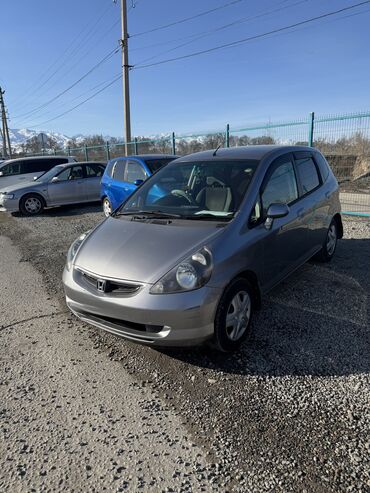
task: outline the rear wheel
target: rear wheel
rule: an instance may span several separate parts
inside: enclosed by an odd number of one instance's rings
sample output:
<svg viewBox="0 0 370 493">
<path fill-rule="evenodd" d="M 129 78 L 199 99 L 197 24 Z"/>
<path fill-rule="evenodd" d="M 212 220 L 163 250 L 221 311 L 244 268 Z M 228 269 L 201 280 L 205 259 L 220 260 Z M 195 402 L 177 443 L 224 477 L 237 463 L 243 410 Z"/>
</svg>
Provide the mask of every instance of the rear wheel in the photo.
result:
<svg viewBox="0 0 370 493">
<path fill-rule="evenodd" d="M 45 203 L 42 197 L 36 194 L 29 194 L 21 198 L 20 205 L 20 210 L 23 215 L 36 215 L 42 213 L 45 206 Z"/>
<path fill-rule="evenodd" d="M 238 349 L 243 341 L 248 336 L 254 305 L 253 286 L 246 280 L 241 278 L 237 278 L 226 288 L 219 303 L 215 317 L 214 328 L 214 344 L 219 351 L 226 352 L 230 352 Z"/>
<path fill-rule="evenodd" d="M 325 262 L 329 262 L 333 257 L 336 249 L 338 237 L 338 225 L 336 219 L 333 219 L 330 224 L 325 241 L 324 245 L 316 257 L 318 261 Z"/>
<path fill-rule="evenodd" d="M 105 216 L 108 217 L 112 214 L 112 206 L 108 198 L 106 196 L 103 200 L 103 211 Z"/>
</svg>

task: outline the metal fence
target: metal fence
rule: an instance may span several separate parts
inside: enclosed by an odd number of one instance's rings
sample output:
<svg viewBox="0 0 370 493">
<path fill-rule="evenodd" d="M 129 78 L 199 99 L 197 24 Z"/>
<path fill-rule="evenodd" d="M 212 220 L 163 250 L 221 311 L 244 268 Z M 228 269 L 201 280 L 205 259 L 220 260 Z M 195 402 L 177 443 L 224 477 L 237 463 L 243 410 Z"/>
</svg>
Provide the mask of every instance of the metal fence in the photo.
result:
<svg viewBox="0 0 370 493">
<path fill-rule="evenodd" d="M 239 128 L 226 125 L 222 131 L 180 135 L 173 133 L 156 139 L 138 138 L 127 144 L 128 154 L 167 153 L 182 155 L 208 149 L 212 149 L 220 145 L 227 147 L 258 144 L 277 144 L 288 145 L 297 144 L 314 146 L 321 150 L 331 165 L 340 185 L 340 196 L 344 213 L 366 216 L 370 216 L 370 111 L 356 114 L 317 116 L 312 112 L 305 118 L 287 122 L 272 122 L 250 125 Z M 126 143 L 112 143 L 108 142 L 103 145 L 72 148 L 45 150 L 44 153 L 65 154 L 72 155 L 81 160 L 106 160 L 125 155 L 126 149 Z"/>
</svg>

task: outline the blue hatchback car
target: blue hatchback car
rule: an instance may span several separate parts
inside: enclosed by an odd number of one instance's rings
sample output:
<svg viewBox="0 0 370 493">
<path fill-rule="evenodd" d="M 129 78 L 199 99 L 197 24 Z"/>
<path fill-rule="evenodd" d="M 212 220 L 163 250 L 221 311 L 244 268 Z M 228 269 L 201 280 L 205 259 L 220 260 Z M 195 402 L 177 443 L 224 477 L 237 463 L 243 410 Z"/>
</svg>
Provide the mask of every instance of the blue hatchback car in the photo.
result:
<svg viewBox="0 0 370 493">
<path fill-rule="evenodd" d="M 112 159 L 107 164 L 101 183 L 101 198 L 104 214 L 108 216 L 133 193 L 138 186 L 150 176 L 167 164 L 178 157 L 174 155 L 155 154 L 151 155 L 147 155 L 137 155 L 126 157 L 120 157 Z"/>
</svg>

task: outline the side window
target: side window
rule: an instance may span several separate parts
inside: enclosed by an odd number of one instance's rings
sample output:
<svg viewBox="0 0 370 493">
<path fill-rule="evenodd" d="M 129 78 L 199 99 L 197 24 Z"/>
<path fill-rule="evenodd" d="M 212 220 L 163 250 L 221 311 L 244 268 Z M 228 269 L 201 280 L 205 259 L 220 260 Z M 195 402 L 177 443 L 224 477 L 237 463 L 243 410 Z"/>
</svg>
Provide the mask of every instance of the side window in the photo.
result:
<svg viewBox="0 0 370 493">
<path fill-rule="evenodd" d="M 20 172 L 25 173 L 38 173 L 46 171 L 50 170 L 50 166 L 44 166 L 48 164 L 46 160 L 36 159 L 31 159 L 23 162 L 22 171 Z"/>
<path fill-rule="evenodd" d="M 90 164 L 85 166 L 86 173 L 86 177 L 89 178 L 102 177 L 102 176 L 104 172 L 104 168 L 102 165 L 96 164 Z"/>
<path fill-rule="evenodd" d="M 62 172 L 57 175 L 59 181 L 65 181 L 69 179 L 71 171 L 71 167 L 64 169 Z"/>
<path fill-rule="evenodd" d="M 262 204 L 264 215 L 271 204 L 276 203 L 289 204 L 298 198 L 298 192 L 294 169 L 292 162 L 290 160 L 279 165 L 273 172 L 266 184 L 262 193 Z"/>
<path fill-rule="evenodd" d="M 320 182 L 316 166 L 312 158 L 310 157 L 306 157 L 308 158 L 296 159 L 296 165 L 299 178 L 301 183 L 303 194 L 307 194 L 314 189 L 319 186 Z"/>
<path fill-rule="evenodd" d="M 78 166 L 74 166 L 71 168 L 71 172 L 69 178 L 69 180 L 76 180 L 84 178 L 83 169 L 84 168 L 80 165 Z"/>
<path fill-rule="evenodd" d="M 116 180 L 124 182 L 125 181 L 125 172 L 126 160 L 117 160 L 117 161 L 115 164 L 113 172 L 113 178 Z"/>
<path fill-rule="evenodd" d="M 144 181 L 147 177 L 147 176 L 144 169 L 141 164 L 135 161 L 129 161 L 127 162 L 126 171 L 126 181 L 130 183 L 134 183 L 137 180 L 142 180 Z"/>
<path fill-rule="evenodd" d="M 20 174 L 21 166 L 20 167 L 21 162 L 19 160 L 18 162 L 10 164 L 1 168 L 1 170 L 3 174 L 3 176 L 9 176 L 16 175 Z"/>
<path fill-rule="evenodd" d="M 260 199 L 258 199 L 251 213 L 249 221 L 250 226 L 253 226 L 259 223 L 259 222 L 262 217 L 262 210 L 261 203 Z"/>
<path fill-rule="evenodd" d="M 106 167 L 105 172 L 106 176 L 112 178 L 113 173 L 115 165 L 117 162 L 116 160 L 113 160 L 109 161 Z"/>
<path fill-rule="evenodd" d="M 323 182 L 325 182 L 329 175 L 329 166 L 325 158 L 319 153 L 315 153 L 314 158 L 315 156 L 315 160 L 319 167 L 320 172 L 322 179 Z"/>
</svg>

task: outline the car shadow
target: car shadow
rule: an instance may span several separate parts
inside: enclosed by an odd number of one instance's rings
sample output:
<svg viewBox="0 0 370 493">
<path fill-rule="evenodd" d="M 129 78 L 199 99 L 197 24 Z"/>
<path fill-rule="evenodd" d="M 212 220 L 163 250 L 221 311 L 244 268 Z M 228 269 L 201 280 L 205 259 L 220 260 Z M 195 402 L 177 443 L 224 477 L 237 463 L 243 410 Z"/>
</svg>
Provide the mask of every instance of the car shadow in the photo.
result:
<svg viewBox="0 0 370 493">
<path fill-rule="evenodd" d="M 81 214 L 92 213 L 96 213 L 101 212 L 103 218 L 104 216 L 100 202 L 92 202 L 90 203 L 76 204 L 59 206 L 45 209 L 41 215 L 34 217 L 44 217 L 42 216 L 51 217 L 76 216 Z M 18 212 L 11 213 L 14 217 L 27 219 L 30 216 L 25 216 Z"/>
<path fill-rule="evenodd" d="M 250 335 L 239 351 L 233 354 L 223 354 L 211 349 L 203 348 L 188 350 L 168 350 L 164 351 L 168 357 L 181 360 L 197 367 L 206 368 L 231 374 L 273 376 L 295 375 L 336 376 L 370 372 L 369 316 L 368 310 L 370 287 L 370 239 L 344 239 L 339 242 L 336 255 L 330 264 L 322 264 L 311 261 L 298 270 L 265 297 L 260 311 L 256 312 Z"/>
</svg>

